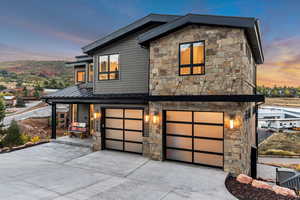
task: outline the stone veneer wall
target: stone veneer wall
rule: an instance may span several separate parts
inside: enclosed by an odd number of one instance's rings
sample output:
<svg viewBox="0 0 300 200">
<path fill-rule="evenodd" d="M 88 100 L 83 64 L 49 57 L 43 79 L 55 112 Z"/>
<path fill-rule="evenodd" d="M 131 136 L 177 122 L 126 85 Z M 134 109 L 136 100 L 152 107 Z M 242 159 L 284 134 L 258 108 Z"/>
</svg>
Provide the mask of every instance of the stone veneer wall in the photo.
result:
<svg viewBox="0 0 300 200">
<path fill-rule="evenodd" d="M 255 83 L 254 66 L 255 66 L 249 46 L 243 29 L 219 27 L 194 25 L 190 25 L 151 42 L 150 43 L 150 94 L 155 95 L 211 95 L 216 94 L 220 95 L 225 94 L 253 94 L 253 86 Z M 178 72 L 179 60 L 178 56 L 179 50 L 179 44 L 185 42 L 199 41 L 200 40 L 205 40 L 205 75 L 185 76 L 179 76 Z"/>
<path fill-rule="evenodd" d="M 201 111 L 205 111 L 224 112 L 224 171 L 230 172 L 238 174 L 242 173 L 249 174 L 250 172 L 250 150 L 253 139 L 252 138 L 255 134 L 255 130 L 245 118 L 245 111 L 252 107 L 250 103 L 207 102 L 149 102 L 149 113 L 159 112 L 161 122 L 157 124 L 149 123 L 149 137 L 145 139 L 149 145 L 149 158 L 156 160 L 163 160 L 163 140 L 162 117 L 163 110 L 178 110 Z M 231 115 L 235 115 L 235 129 L 229 129 L 229 120 Z M 253 115 L 250 120 L 253 120 Z"/>
</svg>

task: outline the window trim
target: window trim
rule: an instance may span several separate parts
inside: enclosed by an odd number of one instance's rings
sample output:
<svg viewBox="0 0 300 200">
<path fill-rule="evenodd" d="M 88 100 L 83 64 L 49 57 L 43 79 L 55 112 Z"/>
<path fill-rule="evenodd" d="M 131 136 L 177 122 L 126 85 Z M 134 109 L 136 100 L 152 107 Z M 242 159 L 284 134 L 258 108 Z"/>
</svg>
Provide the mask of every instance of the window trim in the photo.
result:
<svg viewBox="0 0 300 200">
<path fill-rule="evenodd" d="M 76 70 L 76 83 L 85 83 L 86 81 L 86 71 L 84 70 Z M 84 81 L 78 81 L 78 72 L 83 72 L 84 73 L 83 80 Z"/>
<path fill-rule="evenodd" d="M 205 40 L 197 40 L 199 41 L 195 41 L 179 43 L 178 50 L 178 56 L 179 60 L 178 67 L 178 72 L 179 76 L 184 76 L 205 75 L 205 68 L 206 58 L 205 45 Z M 203 43 L 204 49 L 203 56 L 204 54 L 204 59 L 203 64 L 193 64 L 193 45 L 191 45 L 190 50 L 190 60 L 191 64 L 189 64 L 181 65 L 181 55 L 180 46 L 186 44 L 201 43 L 199 42 Z M 203 73 L 199 74 L 193 74 L 193 68 L 195 67 L 203 67 Z M 180 71 L 181 68 L 185 68 L 183 67 L 189 67 L 190 69 L 190 74 L 181 74 Z"/>
<path fill-rule="evenodd" d="M 98 62 L 96 63 L 98 63 L 97 74 L 98 76 L 97 80 L 100 81 L 107 81 L 120 80 L 120 53 L 110 53 L 112 54 L 108 54 L 98 55 L 97 58 Z M 110 68 L 110 56 L 113 55 L 118 55 L 118 71 L 112 71 L 111 73 Z M 108 58 L 108 71 L 106 72 L 100 72 L 100 57 L 103 56 L 107 56 Z M 99 75 L 101 74 L 106 74 L 108 75 L 108 79 L 103 79 L 101 80 Z M 118 78 L 116 79 L 110 79 L 110 74 L 118 74 Z"/>
</svg>

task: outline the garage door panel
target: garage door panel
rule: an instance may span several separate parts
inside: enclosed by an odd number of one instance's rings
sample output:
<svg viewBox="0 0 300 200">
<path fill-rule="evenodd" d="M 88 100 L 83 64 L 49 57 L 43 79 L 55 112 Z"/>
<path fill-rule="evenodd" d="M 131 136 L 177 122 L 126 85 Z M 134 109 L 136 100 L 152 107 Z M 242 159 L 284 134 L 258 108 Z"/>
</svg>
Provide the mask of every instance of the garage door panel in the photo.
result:
<svg viewBox="0 0 300 200">
<path fill-rule="evenodd" d="M 109 128 L 121 128 L 122 130 L 123 126 L 123 120 L 121 119 L 112 119 L 106 118 L 105 121 L 105 126 Z"/>
<path fill-rule="evenodd" d="M 205 125 L 196 124 L 195 126 L 194 124 L 194 135 L 200 137 L 220 138 L 223 138 L 223 126 Z"/>
<path fill-rule="evenodd" d="M 105 113 L 106 117 L 112 117 L 123 118 L 123 109 L 106 109 Z"/>
<path fill-rule="evenodd" d="M 194 150 L 210 152 L 219 153 L 223 153 L 223 141 L 217 140 L 201 139 L 195 138 L 194 141 Z"/>
<path fill-rule="evenodd" d="M 194 112 L 194 118 L 195 122 L 204 123 L 212 123 L 223 124 L 223 113 L 221 112 Z"/>
<path fill-rule="evenodd" d="M 166 111 L 165 133 L 165 143 L 166 147 L 165 153 L 166 159 L 181 161 L 212 166 L 223 167 L 223 134 L 224 130 L 223 125 L 223 112 L 208 112 L 186 111 Z"/>
<path fill-rule="evenodd" d="M 143 117 L 143 110 L 133 109 L 125 109 L 125 118 L 129 118 L 142 119 Z"/>
<path fill-rule="evenodd" d="M 125 129 L 136 130 L 142 130 L 143 128 L 143 121 L 141 120 L 125 120 Z"/>
<path fill-rule="evenodd" d="M 177 150 L 171 149 L 167 149 L 166 154 L 166 155 L 168 159 L 181 161 L 188 162 L 192 162 L 192 152 L 188 151 Z"/>
<path fill-rule="evenodd" d="M 125 142 L 125 151 L 133 152 L 142 153 L 142 144 L 137 143 L 133 143 Z"/>
<path fill-rule="evenodd" d="M 105 147 L 109 149 L 123 150 L 123 143 L 124 142 L 120 141 L 106 140 L 105 143 Z"/>
<path fill-rule="evenodd" d="M 172 134 L 183 135 L 192 136 L 192 124 L 188 124 L 172 123 L 167 123 L 166 127 L 167 133 L 168 134 Z"/>
<path fill-rule="evenodd" d="M 179 137 L 171 136 L 167 136 L 167 147 L 179 148 L 186 149 L 192 149 L 192 138 Z"/>
<path fill-rule="evenodd" d="M 192 112 L 180 111 L 167 111 L 166 115 L 167 121 L 176 121 L 187 122 L 191 122 L 192 120 Z"/>
<path fill-rule="evenodd" d="M 108 138 L 114 139 L 118 139 L 123 140 L 123 132 L 122 130 L 118 130 L 106 129 L 105 137 Z"/>
<path fill-rule="evenodd" d="M 143 140 L 143 136 L 142 132 L 130 131 L 125 131 L 125 140 L 131 141 L 142 142 Z"/>
<path fill-rule="evenodd" d="M 218 155 L 205 153 L 201 153 L 195 152 L 194 155 L 194 162 L 200 164 L 210 165 L 220 167 L 224 166 L 223 165 L 223 157 L 222 155 Z"/>
<path fill-rule="evenodd" d="M 109 149 L 138 153 L 142 153 L 143 129 L 143 109 L 128 109 L 124 108 L 112 109 L 109 108 L 105 110 L 105 139 L 104 143 L 106 148 Z"/>
</svg>

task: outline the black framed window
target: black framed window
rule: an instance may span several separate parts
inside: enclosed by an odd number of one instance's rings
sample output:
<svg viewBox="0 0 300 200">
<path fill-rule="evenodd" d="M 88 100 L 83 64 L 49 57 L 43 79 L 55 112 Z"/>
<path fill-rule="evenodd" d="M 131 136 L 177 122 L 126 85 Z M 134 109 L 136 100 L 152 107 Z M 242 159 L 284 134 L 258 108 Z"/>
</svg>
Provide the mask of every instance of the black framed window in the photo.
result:
<svg viewBox="0 0 300 200">
<path fill-rule="evenodd" d="M 205 73 L 205 42 L 203 41 L 196 41 L 198 42 L 193 42 L 181 43 L 179 46 L 179 75 L 200 75 Z"/>
<path fill-rule="evenodd" d="M 114 80 L 119 79 L 119 54 L 113 54 L 111 55 L 107 55 L 99 56 L 98 73 L 98 79 L 101 80 Z"/>
</svg>

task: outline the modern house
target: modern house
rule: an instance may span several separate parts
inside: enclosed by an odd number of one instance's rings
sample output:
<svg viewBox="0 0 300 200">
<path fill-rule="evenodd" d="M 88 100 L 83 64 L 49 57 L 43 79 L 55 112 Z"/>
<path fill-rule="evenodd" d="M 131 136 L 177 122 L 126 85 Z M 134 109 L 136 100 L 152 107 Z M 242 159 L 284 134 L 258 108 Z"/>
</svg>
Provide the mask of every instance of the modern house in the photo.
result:
<svg viewBox="0 0 300 200">
<path fill-rule="evenodd" d="M 189 14 L 184 16 L 151 14 L 87 45 L 82 48 L 84 55 L 76 57 L 76 61 L 66 64 L 74 66 L 75 85 L 43 97 L 46 102 L 52 105 L 52 122 L 56 121 L 56 103 L 72 104 L 72 122 L 88 122 L 89 132 L 93 138 L 93 150 L 114 150 L 137 153 L 155 160 L 170 160 L 217 167 L 229 172 L 250 174 L 256 155 L 251 155 L 251 146 L 257 146 L 256 127 L 257 123 L 256 116 L 258 103 L 264 102 L 264 97 L 256 94 L 256 67 L 264 61 L 261 42 L 259 23 L 256 18 L 235 17 Z M 52 128 L 52 138 L 56 137 L 55 122 Z"/>
<path fill-rule="evenodd" d="M 258 111 L 258 127 L 260 128 L 275 129 L 285 129 L 300 128 L 300 109 L 298 108 L 287 108 L 283 107 L 267 106 L 263 106 L 265 107 L 260 107 Z"/>
</svg>

